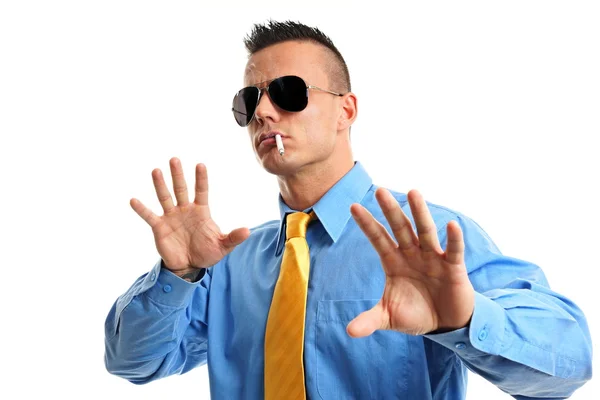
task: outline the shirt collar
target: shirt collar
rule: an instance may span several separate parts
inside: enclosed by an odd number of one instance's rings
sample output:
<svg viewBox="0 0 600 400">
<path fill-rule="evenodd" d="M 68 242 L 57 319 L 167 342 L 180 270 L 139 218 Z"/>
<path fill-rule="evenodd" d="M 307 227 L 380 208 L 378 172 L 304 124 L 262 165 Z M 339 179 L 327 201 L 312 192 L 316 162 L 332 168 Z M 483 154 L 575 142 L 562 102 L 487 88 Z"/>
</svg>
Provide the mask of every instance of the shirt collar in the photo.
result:
<svg viewBox="0 0 600 400">
<path fill-rule="evenodd" d="M 352 169 L 330 188 L 325 194 L 314 206 L 301 211 L 309 213 L 312 208 L 328 234 L 334 243 L 338 240 L 346 224 L 351 217 L 350 208 L 351 204 L 356 203 L 360 203 L 372 185 L 372 180 L 360 162 L 356 161 Z M 279 193 L 280 224 L 276 249 L 276 255 L 280 255 L 285 236 L 285 227 L 286 215 L 293 212 L 297 212 L 299 210 L 293 210 L 285 204 Z"/>
</svg>

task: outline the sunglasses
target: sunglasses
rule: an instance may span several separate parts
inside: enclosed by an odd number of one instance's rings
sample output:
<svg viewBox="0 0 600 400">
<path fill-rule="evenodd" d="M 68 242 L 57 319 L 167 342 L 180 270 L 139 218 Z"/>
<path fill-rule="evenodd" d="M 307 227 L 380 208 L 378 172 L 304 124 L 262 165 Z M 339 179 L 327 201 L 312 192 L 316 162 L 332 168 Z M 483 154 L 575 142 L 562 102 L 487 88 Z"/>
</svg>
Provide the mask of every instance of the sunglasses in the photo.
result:
<svg viewBox="0 0 600 400">
<path fill-rule="evenodd" d="M 304 110 L 308 103 L 308 89 L 318 90 L 338 96 L 344 96 L 342 94 L 323 89 L 312 85 L 307 85 L 303 79 L 297 76 L 284 76 L 275 79 L 270 82 L 268 86 L 262 89 L 256 86 L 252 86 L 246 87 L 237 92 L 233 100 L 232 111 L 235 119 L 239 126 L 244 127 L 250 124 L 253 119 L 263 91 L 266 89 L 271 100 L 276 106 L 285 111 L 292 112 L 298 112 Z"/>
</svg>

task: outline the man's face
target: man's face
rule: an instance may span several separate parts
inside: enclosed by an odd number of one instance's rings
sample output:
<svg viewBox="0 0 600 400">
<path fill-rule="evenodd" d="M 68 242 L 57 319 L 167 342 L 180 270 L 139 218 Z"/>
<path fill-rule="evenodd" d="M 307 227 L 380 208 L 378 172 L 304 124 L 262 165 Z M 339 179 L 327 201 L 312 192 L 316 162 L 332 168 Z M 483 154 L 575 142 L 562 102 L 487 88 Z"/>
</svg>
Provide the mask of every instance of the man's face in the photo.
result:
<svg viewBox="0 0 600 400">
<path fill-rule="evenodd" d="M 310 89 L 308 93 L 308 106 L 301 112 L 290 112 L 282 110 L 272 102 L 265 90 L 257 107 L 254 119 L 248 127 L 251 142 L 257 159 L 266 170 L 277 175 L 285 175 L 299 172 L 303 167 L 328 161 L 336 150 L 336 141 L 338 130 L 338 120 L 341 113 L 340 97 L 324 92 Z M 330 82 L 325 68 L 330 59 L 323 46 L 307 42 L 285 42 L 270 46 L 252 55 L 248 62 L 244 79 L 245 86 L 256 86 L 263 88 L 274 79 L 282 76 L 293 75 L 301 77 L 307 84 L 334 91 L 340 88 L 330 88 Z M 283 157 L 279 154 L 274 140 L 260 141 L 261 134 L 276 133 L 282 136 L 285 153 Z"/>
</svg>

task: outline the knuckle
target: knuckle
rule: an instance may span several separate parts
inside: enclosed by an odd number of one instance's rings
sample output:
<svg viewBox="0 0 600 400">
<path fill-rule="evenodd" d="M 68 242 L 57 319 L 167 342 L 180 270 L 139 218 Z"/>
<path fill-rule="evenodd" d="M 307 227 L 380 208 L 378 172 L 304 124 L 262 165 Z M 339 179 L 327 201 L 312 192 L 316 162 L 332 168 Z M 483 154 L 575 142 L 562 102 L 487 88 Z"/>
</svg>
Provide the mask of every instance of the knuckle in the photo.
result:
<svg viewBox="0 0 600 400">
<path fill-rule="evenodd" d="M 159 195 L 158 198 L 161 203 L 168 201 L 172 198 L 171 197 L 169 194 L 162 194 L 164 195 Z"/>
<path fill-rule="evenodd" d="M 174 187 L 174 193 L 180 194 L 182 193 L 186 193 L 187 191 L 187 189 L 185 185 L 181 185 L 183 186 L 178 186 Z"/>
</svg>

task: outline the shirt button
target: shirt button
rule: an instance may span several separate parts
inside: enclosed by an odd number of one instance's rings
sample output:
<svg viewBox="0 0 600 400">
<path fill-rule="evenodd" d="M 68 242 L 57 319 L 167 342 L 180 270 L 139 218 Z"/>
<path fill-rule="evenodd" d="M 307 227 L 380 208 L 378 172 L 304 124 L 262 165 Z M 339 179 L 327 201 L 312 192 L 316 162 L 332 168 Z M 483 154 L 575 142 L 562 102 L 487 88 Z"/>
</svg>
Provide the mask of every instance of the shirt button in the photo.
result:
<svg viewBox="0 0 600 400">
<path fill-rule="evenodd" d="M 466 344 L 463 342 L 459 342 L 455 344 L 455 348 L 459 350 L 465 349 L 466 348 Z"/>
<path fill-rule="evenodd" d="M 153 271 L 151 275 L 151 279 L 153 282 L 156 278 L 156 273 L 154 272 Z"/>
<path fill-rule="evenodd" d="M 478 335 L 478 339 L 481 341 L 485 340 L 487 338 L 488 334 L 487 330 L 485 328 L 481 330 L 480 330 Z"/>
<path fill-rule="evenodd" d="M 163 289 L 164 292 L 167 293 L 171 292 L 172 288 L 170 284 L 169 286 L 168 284 L 164 286 Z"/>
</svg>

